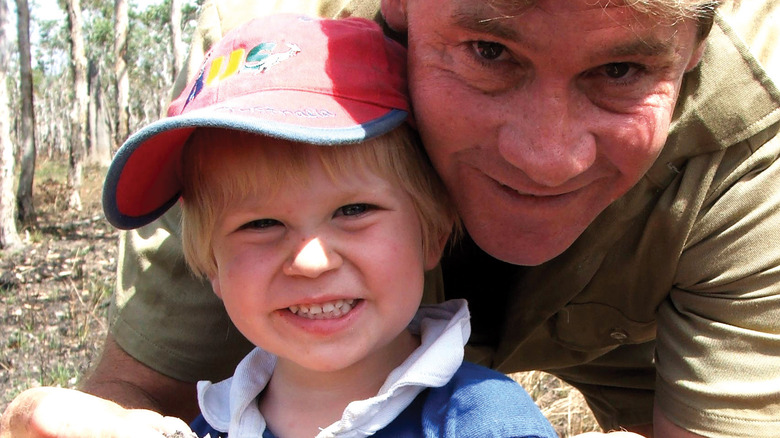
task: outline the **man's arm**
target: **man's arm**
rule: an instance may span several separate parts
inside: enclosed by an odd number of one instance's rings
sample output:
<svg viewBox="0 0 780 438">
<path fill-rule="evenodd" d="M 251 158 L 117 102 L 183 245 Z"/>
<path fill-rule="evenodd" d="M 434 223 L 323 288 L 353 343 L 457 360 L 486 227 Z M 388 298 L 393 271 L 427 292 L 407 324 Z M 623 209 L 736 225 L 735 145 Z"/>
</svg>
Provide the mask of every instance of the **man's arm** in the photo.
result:
<svg viewBox="0 0 780 438">
<path fill-rule="evenodd" d="M 0 419 L 0 438 L 21 437 L 126 437 L 130 438 L 163 437 L 162 433 L 171 434 L 178 430 L 188 430 L 186 423 L 176 417 L 191 419 L 197 414 L 197 407 L 194 383 L 182 382 L 160 374 L 132 358 L 117 345 L 109 334 L 99 362 L 83 383 L 83 390 L 92 394 L 68 389 L 45 387 L 27 390 L 14 399 Z M 154 411 L 162 412 L 170 416 L 166 417 Z"/>
<path fill-rule="evenodd" d="M 654 409 L 654 415 L 653 424 L 648 424 L 626 427 L 624 431 L 615 431 L 607 433 L 596 432 L 592 432 L 576 435 L 576 438 L 595 438 L 603 436 L 608 436 L 612 438 L 651 438 L 655 437 L 672 438 L 704 438 L 703 436 L 687 431 L 677 426 L 665 417 L 657 406 Z"/>
<path fill-rule="evenodd" d="M 110 333 L 106 339 L 103 352 L 97 364 L 81 385 L 81 389 L 88 393 L 111 400 L 127 408 L 154 410 L 165 415 L 188 419 L 194 419 L 198 412 L 195 383 L 180 381 L 159 373 L 131 357 L 116 343 Z"/>
<path fill-rule="evenodd" d="M 683 429 L 671 422 L 656 405 L 654 408 L 654 423 L 650 433 L 654 432 L 656 437 L 681 438 L 703 438 L 703 436 Z M 647 435 L 647 437 L 653 437 L 652 433 L 651 435 Z"/>
<path fill-rule="evenodd" d="M 653 424 L 648 424 L 625 427 L 626 431 L 634 433 L 642 437 L 649 438 L 657 437 L 672 438 L 703 438 L 703 436 L 683 429 L 671 422 L 661 411 L 658 406 L 654 406 Z M 581 438 L 586 438 L 591 435 L 586 434 L 577 436 Z M 635 435 L 626 435 L 627 438 Z M 616 435 L 619 437 L 623 435 Z"/>
</svg>

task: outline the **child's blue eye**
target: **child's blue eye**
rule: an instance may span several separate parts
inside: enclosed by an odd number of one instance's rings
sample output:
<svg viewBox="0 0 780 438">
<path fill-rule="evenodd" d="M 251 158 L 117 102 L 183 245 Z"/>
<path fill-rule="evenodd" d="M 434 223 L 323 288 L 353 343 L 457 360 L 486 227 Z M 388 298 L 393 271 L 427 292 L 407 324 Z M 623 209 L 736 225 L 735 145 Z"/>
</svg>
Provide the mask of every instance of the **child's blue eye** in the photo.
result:
<svg viewBox="0 0 780 438">
<path fill-rule="evenodd" d="M 351 204 L 340 207 L 336 212 L 336 216 L 354 216 L 362 214 L 369 210 L 370 210 L 371 206 L 367 204 L 363 203 L 359 203 L 355 204 Z"/>
<path fill-rule="evenodd" d="M 264 218 L 266 219 L 259 219 L 251 221 L 241 226 L 241 229 L 265 229 L 280 225 L 282 225 L 280 221 L 273 219 Z"/>
</svg>

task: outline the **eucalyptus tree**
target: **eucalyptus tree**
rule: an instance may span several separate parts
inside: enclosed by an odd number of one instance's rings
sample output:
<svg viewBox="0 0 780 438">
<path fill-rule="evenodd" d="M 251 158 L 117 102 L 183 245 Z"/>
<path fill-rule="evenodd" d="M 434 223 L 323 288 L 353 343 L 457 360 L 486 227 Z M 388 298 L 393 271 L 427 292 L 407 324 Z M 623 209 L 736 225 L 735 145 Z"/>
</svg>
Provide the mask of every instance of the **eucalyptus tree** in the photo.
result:
<svg viewBox="0 0 780 438">
<path fill-rule="evenodd" d="M 183 66 L 186 50 L 182 36 L 182 24 L 183 14 L 182 7 L 184 3 L 184 0 L 170 0 L 170 21 L 169 23 L 171 35 L 171 43 L 173 58 L 173 69 L 172 80 L 175 81 L 176 76 L 179 74 Z"/>
<path fill-rule="evenodd" d="M 84 162 L 105 163 L 118 143 L 122 142 L 127 134 L 122 134 L 123 71 L 127 73 L 128 133 L 139 126 L 162 116 L 169 100 L 173 78 L 176 73 L 173 51 L 173 37 L 178 31 L 186 47 L 193 28 L 201 0 L 183 0 L 181 23 L 172 29 L 172 0 L 160 0 L 156 3 L 145 3 L 143 8 L 131 0 L 128 5 L 127 43 L 122 45 L 122 10 L 117 1 L 95 0 L 80 0 L 89 105 L 88 129 L 83 132 L 90 134 Z M 72 64 L 71 35 L 66 20 L 37 20 L 39 34 L 34 65 L 37 127 L 37 143 L 42 153 L 52 157 L 69 153 L 69 138 L 78 134 L 74 132 L 77 127 L 67 119 L 65 109 L 77 106 Z M 98 136 L 102 129 L 108 130 L 107 139 Z M 66 9 L 66 0 L 58 0 L 60 8 Z M 122 69 L 122 58 L 126 65 Z"/>
<path fill-rule="evenodd" d="M 21 246 L 22 242 L 18 234 L 15 222 L 15 205 L 13 193 L 14 175 L 14 146 L 11 141 L 10 134 L 10 126 L 11 122 L 7 83 L 7 71 L 11 52 L 9 37 L 7 33 L 9 18 L 9 9 L 6 0 L 0 0 L 0 249 L 11 249 Z"/>
<path fill-rule="evenodd" d="M 70 68 L 72 76 L 74 97 L 72 101 L 72 110 L 70 119 L 71 129 L 68 174 L 68 185 L 70 190 L 69 203 L 70 208 L 81 211 L 81 201 L 80 192 L 83 176 L 83 163 L 88 147 L 87 141 L 88 125 L 88 105 L 87 60 L 85 52 L 83 30 L 81 5 L 80 0 L 65 0 L 67 13 L 67 21 L 70 39 Z"/>
<path fill-rule="evenodd" d="M 129 127 L 129 80 L 127 68 L 127 52 L 129 19 L 128 4 L 127 0 L 115 0 L 114 27 L 114 64 L 116 103 L 117 101 L 114 143 L 116 148 L 125 140 L 128 135 Z"/>
<path fill-rule="evenodd" d="M 34 18 L 38 29 L 38 36 L 34 51 L 35 64 L 33 66 L 34 84 L 34 106 L 36 118 L 36 143 L 39 157 L 54 159 L 68 153 L 70 131 L 69 112 L 65 110 L 71 107 L 70 101 L 72 96 L 68 91 L 73 88 L 68 66 L 69 54 L 67 26 L 63 26 L 63 20 L 52 19 L 48 20 Z"/>
<path fill-rule="evenodd" d="M 17 216 L 23 224 L 32 226 L 35 222 L 35 213 L 33 199 L 33 187 L 36 156 L 35 129 L 35 118 L 33 100 L 33 81 L 31 61 L 30 34 L 30 12 L 28 0 L 16 0 L 17 12 L 17 41 L 19 58 L 20 84 L 20 101 L 19 128 L 17 136 L 21 151 L 20 174 L 16 196 Z"/>
</svg>

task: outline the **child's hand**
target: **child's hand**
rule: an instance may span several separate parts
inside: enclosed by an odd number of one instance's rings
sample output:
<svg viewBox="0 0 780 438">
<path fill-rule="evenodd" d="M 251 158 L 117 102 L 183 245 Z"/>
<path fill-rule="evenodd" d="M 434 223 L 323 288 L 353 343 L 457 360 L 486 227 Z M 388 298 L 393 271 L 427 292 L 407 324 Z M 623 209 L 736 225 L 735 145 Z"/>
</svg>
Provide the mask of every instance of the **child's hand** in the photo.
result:
<svg viewBox="0 0 780 438">
<path fill-rule="evenodd" d="M 126 409 L 113 402 L 78 391 L 59 388 L 43 387 L 28 390 L 17 396 L 0 419 L 0 438 L 65 438 L 69 437 L 80 438 L 98 437 L 111 438 L 161 438 L 179 436 L 188 438 L 194 436 L 185 422 L 177 418 L 165 417 L 153 411 L 138 409 Z"/>
</svg>

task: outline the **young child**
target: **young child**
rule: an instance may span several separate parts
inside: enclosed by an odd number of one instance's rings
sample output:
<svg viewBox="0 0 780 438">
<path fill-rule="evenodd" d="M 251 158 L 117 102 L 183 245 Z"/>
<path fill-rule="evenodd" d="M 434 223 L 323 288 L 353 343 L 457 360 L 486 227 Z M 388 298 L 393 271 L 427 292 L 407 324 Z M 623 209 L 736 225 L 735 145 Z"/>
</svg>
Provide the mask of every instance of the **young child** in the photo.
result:
<svg viewBox="0 0 780 438">
<path fill-rule="evenodd" d="M 232 31 L 209 52 L 198 76 L 170 106 L 169 117 L 143 128 L 122 146 L 109 170 L 103 196 L 107 219 L 120 229 L 136 228 L 155 220 L 181 197 L 184 255 L 195 273 L 208 278 L 238 330 L 258 347 L 245 357 L 231 378 L 217 383 L 199 382 L 198 397 L 202 414 L 192 425 L 199 435 L 246 437 L 356 437 L 361 436 L 414 437 L 549 437 L 558 436 L 521 386 L 500 373 L 462 361 L 470 329 L 466 302 L 457 299 L 433 306 L 421 306 L 425 271 L 436 267 L 456 218 L 444 189 L 419 146 L 410 120 L 405 79 L 405 49 L 384 36 L 376 23 L 360 19 L 326 20 L 287 15 L 258 18 Z"/>
</svg>

